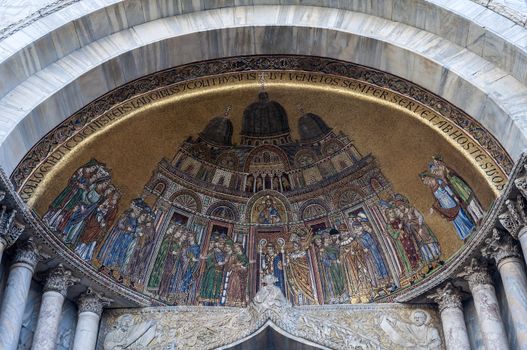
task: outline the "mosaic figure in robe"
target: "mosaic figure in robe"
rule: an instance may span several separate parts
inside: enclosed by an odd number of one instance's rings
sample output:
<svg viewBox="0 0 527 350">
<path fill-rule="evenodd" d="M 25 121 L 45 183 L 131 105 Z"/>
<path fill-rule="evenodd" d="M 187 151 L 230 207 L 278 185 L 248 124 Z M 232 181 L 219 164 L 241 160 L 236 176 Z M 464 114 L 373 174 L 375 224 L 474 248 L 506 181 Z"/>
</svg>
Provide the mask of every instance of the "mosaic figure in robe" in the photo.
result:
<svg viewBox="0 0 527 350">
<path fill-rule="evenodd" d="M 161 277 L 158 293 L 163 299 L 167 299 L 173 291 L 172 286 L 174 288 L 173 281 L 181 275 L 180 269 L 182 265 L 181 257 L 186 247 L 188 232 L 184 226 L 178 226 L 175 231 L 170 245 L 170 249 L 168 252 L 167 257 L 164 263 L 163 270 Z M 178 277 L 175 277 L 177 273 Z"/>
<path fill-rule="evenodd" d="M 285 296 L 286 293 L 285 284 L 285 279 L 282 253 L 276 251 L 274 245 L 271 243 L 267 245 L 266 250 L 262 253 L 261 260 L 260 274 L 261 278 L 267 275 L 272 275 L 276 277 L 275 285 L 281 289 Z"/>
<path fill-rule="evenodd" d="M 395 243 L 395 245 L 399 259 L 403 265 L 404 271 L 404 275 L 409 276 L 418 269 L 420 260 L 417 243 L 414 236 L 406 230 L 402 220 L 404 215 L 397 208 L 390 204 L 386 204 L 389 206 L 385 210 L 386 217 L 388 222 L 386 226 L 386 230 Z"/>
<path fill-rule="evenodd" d="M 197 277 L 196 274 L 199 268 L 200 254 L 201 250 L 200 245 L 196 241 L 195 233 L 190 233 L 188 236 L 188 244 L 186 244 L 186 249 L 183 255 L 184 261 L 182 278 L 177 286 L 176 291 L 180 296 L 178 297 L 180 303 L 190 303 L 195 296 L 196 292 Z"/>
<path fill-rule="evenodd" d="M 320 265 L 321 265 L 321 277 L 325 282 L 323 285 L 325 299 L 326 303 L 337 303 L 344 302 L 347 297 L 346 282 L 342 264 L 341 265 L 340 256 L 339 233 L 336 229 L 329 230 L 325 229 L 321 236 L 321 240 L 315 240 L 315 244 L 321 244 L 318 248 Z"/>
<path fill-rule="evenodd" d="M 247 285 L 249 262 L 249 258 L 245 255 L 243 247 L 240 243 L 234 243 L 233 248 L 233 252 L 229 258 L 226 269 L 227 270 L 226 277 L 228 282 L 226 297 L 226 305 L 239 307 L 247 305 Z"/>
<path fill-rule="evenodd" d="M 171 223 L 167 229 L 162 242 L 158 250 L 157 254 L 152 271 L 149 278 L 148 287 L 150 289 L 157 289 L 159 288 L 169 253 L 174 251 L 172 245 L 176 243 L 181 234 L 180 226 L 175 224 Z"/>
<path fill-rule="evenodd" d="M 352 302 L 364 301 L 368 301 L 372 298 L 374 285 L 371 277 L 375 268 L 369 262 L 367 255 L 367 253 L 359 242 L 357 238 L 352 235 L 348 230 L 341 228 L 340 246 L 341 256 L 341 260 L 346 274 L 348 291 Z"/>
<path fill-rule="evenodd" d="M 441 255 L 441 251 L 439 243 L 432 231 L 424 221 L 424 216 L 404 198 L 406 200 L 400 201 L 395 201 L 394 205 L 397 205 L 397 211 L 402 219 L 405 227 L 405 230 L 412 234 L 416 241 L 423 260 L 430 265 L 438 260 Z"/>
<path fill-rule="evenodd" d="M 217 305 L 220 301 L 222 290 L 225 267 L 230 257 L 227 253 L 225 247 L 227 239 L 226 235 L 213 234 L 213 236 L 209 250 L 206 256 L 201 258 L 205 260 L 205 269 L 201 283 L 200 292 L 200 301 L 206 305 Z"/>
<path fill-rule="evenodd" d="M 357 239 L 365 251 L 371 266 L 375 267 L 372 279 L 377 287 L 381 286 L 388 277 L 389 276 L 385 261 L 377 242 L 373 235 L 373 230 L 369 223 L 369 221 L 365 215 L 361 215 L 361 217 L 352 218 L 351 228 L 352 226 L 352 233 Z"/>
<path fill-rule="evenodd" d="M 452 223 L 461 240 L 465 240 L 470 235 L 471 231 L 475 228 L 475 224 L 471 220 L 464 209 L 460 204 L 455 194 L 448 184 L 442 179 L 428 172 L 424 172 L 419 175 L 422 181 L 431 191 L 435 199 L 435 201 L 429 213 L 437 212 L 444 218 Z"/>
<path fill-rule="evenodd" d="M 52 229 L 62 232 L 64 224 L 68 220 L 65 219 L 81 199 L 92 183 L 93 184 L 97 179 L 99 174 L 104 169 L 103 165 L 92 159 L 86 164 L 78 169 L 71 177 L 67 185 L 58 196 L 54 199 L 49 208 L 43 217 L 44 222 Z"/>
<path fill-rule="evenodd" d="M 309 243 L 302 245 L 301 239 L 294 239 L 293 238 L 291 250 L 287 252 L 286 257 L 285 271 L 286 271 L 288 289 L 288 299 L 295 305 L 312 305 L 318 303 L 316 299 L 312 284 L 310 266 L 308 254 Z"/>
<path fill-rule="evenodd" d="M 136 232 L 136 239 L 134 244 L 134 248 L 130 247 L 130 258 L 126 265 L 127 267 L 127 273 L 133 282 L 142 286 L 144 283 L 144 273 L 147 268 L 150 256 L 154 247 L 155 239 L 155 229 L 154 225 L 155 217 L 153 211 L 148 208 L 142 212 L 138 219 L 138 228 Z"/>
<path fill-rule="evenodd" d="M 467 212 L 471 218 L 473 222 L 477 224 L 480 223 L 484 215 L 484 211 L 474 192 L 468 184 L 451 168 L 447 166 L 441 155 L 435 155 L 429 165 L 429 172 L 441 179 L 448 184 L 457 197 L 458 201 Z"/>
<path fill-rule="evenodd" d="M 87 221 L 85 230 L 80 236 L 75 251 L 81 258 L 87 261 L 92 260 L 94 254 L 100 246 L 107 230 L 112 226 L 116 218 L 118 210 L 118 202 L 121 196 L 121 195 L 114 186 L 110 186 L 106 191 L 104 196 L 104 200 L 96 209 L 94 214 Z"/>
<path fill-rule="evenodd" d="M 263 224 L 274 224 L 281 223 L 282 219 L 280 213 L 274 204 L 273 200 L 271 198 L 267 198 L 265 199 L 264 208 L 259 212 L 258 219 L 258 223 Z"/>
<path fill-rule="evenodd" d="M 137 237 L 137 231 L 139 223 L 138 220 L 142 212 L 147 206 L 141 198 L 139 198 L 132 201 L 131 207 L 123 213 L 117 223 L 109 233 L 105 242 L 98 255 L 98 259 L 102 265 L 108 267 L 117 266 L 123 275 L 126 271 L 126 263 L 130 256 L 130 252 L 134 245 L 134 242 Z"/>
</svg>

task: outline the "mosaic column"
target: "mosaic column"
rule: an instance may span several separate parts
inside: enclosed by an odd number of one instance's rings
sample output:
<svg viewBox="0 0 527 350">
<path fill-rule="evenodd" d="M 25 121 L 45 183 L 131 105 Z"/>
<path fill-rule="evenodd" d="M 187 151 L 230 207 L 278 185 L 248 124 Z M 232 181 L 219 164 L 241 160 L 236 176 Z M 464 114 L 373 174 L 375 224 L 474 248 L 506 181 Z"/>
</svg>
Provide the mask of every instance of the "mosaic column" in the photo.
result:
<svg viewBox="0 0 527 350">
<path fill-rule="evenodd" d="M 461 295 L 459 289 L 449 282 L 442 288 L 437 288 L 434 294 L 427 297 L 437 302 L 439 308 L 446 345 L 446 350 L 463 350 L 470 349 L 468 334 L 464 318 Z"/>
<path fill-rule="evenodd" d="M 73 350 L 94 350 L 96 345 L 100 318 L 104 307 L 110 304 L 111 300 L 102 296 L 102 295 L 95 292 L 88 288 L 89 289 L 78 298 L 78 318 L 73 347 Z"/>
<path fill-rule="evenodd" d="M 15 221 L 16 210 L 8 210 L 6 206 L 2 206 L 0 213 L 0 262 L 1 262 L 3 253 L 5 249 L 9 248 L 20 236 L 24 229 L 24 225 L 23 225 Z M 0 202 L 2 201 L 6 193 L 0 190 Z"/>
<path fill-rule="evenodd" d="M 62 264 L 60 264 L 51 270 L 46 280 L 36 328 L 33 338 L 32 350 L 55 350 L 59 325 L 64 301 L 67 293 L 67 289 L 80 280 L 72 276 L 71 271 L 65 269 Z"/>
<path fill-rule="evenodd" d="M 39 259 L 36 246 L 31 239 L 25 242 L 17 249 L 12 265 L 11 265 L 3 300 L 0 310 L 0 349 L 5 350 L 17 350 L 19 335 L 21 329 L 26 302 L 34 269 Z"/>
<path fill-rule="evenodd" d="M 458 275 L 467 281 L 474 300 L 478 320 L 486 349 L 491 350 L 509 350 L 508 340 L 503 322 L 501 318 L 500 311 L 494 287 L 492 284 L 492 280 L 485 264 L 473 258 L 469 266 L 465 267 L 463 272 Z"/>
<path fill-rule="evenodd" d="M 508 306 L 515 330 L 519 349 L 527 349 L 527 277 L 518 247 L 510 235 L 506 234 L 494 229 L 492 237 L 485 240 L 486 246 L 482 250 L 483 255 L 493 259 L 498 267 L 506 296 Z"/>
</svg>

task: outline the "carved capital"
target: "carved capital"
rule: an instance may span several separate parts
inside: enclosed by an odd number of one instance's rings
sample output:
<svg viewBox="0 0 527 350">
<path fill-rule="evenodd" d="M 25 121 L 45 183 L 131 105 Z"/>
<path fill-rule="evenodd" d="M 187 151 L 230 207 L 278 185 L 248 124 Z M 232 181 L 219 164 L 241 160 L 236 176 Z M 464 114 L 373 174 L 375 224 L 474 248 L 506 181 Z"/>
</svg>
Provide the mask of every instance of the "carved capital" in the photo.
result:
<svg viewBox="0 0 527 350">
<path fill-rule="evenodd" d="M 71 271 L 64 268 L 63 264 L 59 264 L 59 265 L 52 269 L 49 273 L 46 280 L 44 288 L 44 292 L 50 291 L 54 291 L 66 296 L 68 288 L 81 280 L 78 278 L 73 276 Z"/>
<path fill-rule="evenodd" d="M 92 312 L 100 316 L 101 316 L 104 307 L 110 305 L 112 299 L 105 297 L 101 294 L 94 291 L 89 287 L 78 299 L 78 313 L 88 312 Z"/>
<path fill-rule="evenodd" d="M 521 257 L 519 248 L 517 244 L 510 235 L 502 232 L 495 228 L 494 227 L 492 236 L 484 240 L 486 244 L 481 250 L 483 256 L 487 258 L 493 259 L 498 266 L 504 259 L 513 257 L 517 258 Z"/>
<path fill-rule="evenodd" d="M 33 269 L 41 258 L 38 247 L 36 245 L 33 239 L 31 237 L 24 242 L 17 248 L 13 262 L 13 264 L 27 264 Z"/>
<path fill-rule="evenodd" d="M 469 265 L 464 267 L 464 270 L 457 276 L 463 278 L 468 282 L 471 289 L 474 287 L 481 285 L 488 284 L 492 285 L 492 280 L 488 270 L 486 263 L 473 257 Z"/>
<path fill-rule="evenodd" d="M 521 230 L 527 225 L 527 214 L 525 210 L 525 199 L 519 194 L 516 199 L 517 200 L 509 199 L 505 202 L 507 210 L 498 216 L 498 218 L 501 224 L 510 234 L 513 238 L 518 239 L 518 235 Z"/>
<path fill-rule="evenodd" d="M 24 230 L 25 226 L 19 223 L 15 220 L 16 210 L 8 210 L 6 206 L 2 206 L 0 213 L 0 241 L 4 246 L 6 248 L 12 246 L 19 237 Z M 0 196 L 1 199 L 1 193 Z"/>
<path fill-rule="evenodd" d="M 461 294 L 459 288 L 455 287 L 450 281 L 442 288 L 437 288 L 434 294 L 429 295 L 428 298 L 432 300 L 438 304 L 439 310 L 441 312 L 447 308 L 455 308 L 462 309 L 462 299 Z"/>
</svg>

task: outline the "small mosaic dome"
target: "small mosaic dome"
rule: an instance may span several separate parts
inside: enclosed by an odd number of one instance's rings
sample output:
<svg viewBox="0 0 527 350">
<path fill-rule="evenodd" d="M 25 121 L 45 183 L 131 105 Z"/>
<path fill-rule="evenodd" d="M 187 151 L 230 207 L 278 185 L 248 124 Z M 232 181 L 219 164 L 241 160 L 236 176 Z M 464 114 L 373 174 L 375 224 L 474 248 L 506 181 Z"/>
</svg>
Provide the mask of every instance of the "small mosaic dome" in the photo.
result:
<svg viewBox="0 0 527 350">
<path fill-rule="evenodd" d="M 228 146 L 232 145 L 232 141 L 233 127 L 232 123 L 229 117 L 225 115 L 221 115 L 223 116 L 218 116 L 211 119 L 207 125 L 200 134 L 200 137 L 204 140 L 214 144 L 224 146 Z"/>
<path fill-rule="evenodd" d="M 331 130 L 323 120 L 320 116 L 312 113 L 306 113 L 299 119 L 298 124 L 299 131 L 300 137 L 302 142 L 312 142 L 320 139 L 327 135 Z"/>
<path fill-rule="evenodd" d="M 275 101 L 269 100 L 268 92 L 260 92 L 258 96 L 258 101 L 251 104 L 246 108 L 243 114 L 243 123 L 241 135 L 252 137 L 271 137 L 291 132 L 290 131 L 287 114 L 282 105 Z"/>
</svg>

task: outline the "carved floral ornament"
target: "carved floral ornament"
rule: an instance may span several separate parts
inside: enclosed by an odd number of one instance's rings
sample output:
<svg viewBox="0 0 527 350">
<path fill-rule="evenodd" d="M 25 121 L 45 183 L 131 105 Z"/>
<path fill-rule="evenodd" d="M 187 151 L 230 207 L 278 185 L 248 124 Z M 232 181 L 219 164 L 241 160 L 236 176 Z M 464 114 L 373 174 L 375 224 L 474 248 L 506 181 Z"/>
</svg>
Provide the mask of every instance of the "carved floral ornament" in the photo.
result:
<svg viewBox="0 0 527 350">
<path fill-rule="evenodd" d="M 276 278 L 268 274 L 263 280 L 263 285 L 247 308 L 181 307 L 166 308 L 113 310 L 108 312 L 103 319 L 99 348 L 104 350 L 127 349 L 202 349 L 225 348 L 249 338 L 266 326 L 270 326 L 295 339 L 301 339 L 309 344 L 326 348 L 337 349 L 441 349 L 442 340 L 438 328 L 439 321 L 434 311 L 421 308 L 388 304 L 376 307 L 344 306 L 292 307 L 279 288 L 274 285 Z"/>
</svg>

